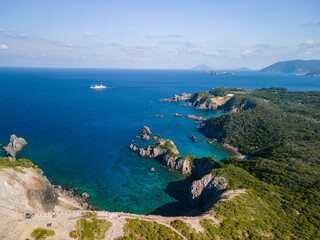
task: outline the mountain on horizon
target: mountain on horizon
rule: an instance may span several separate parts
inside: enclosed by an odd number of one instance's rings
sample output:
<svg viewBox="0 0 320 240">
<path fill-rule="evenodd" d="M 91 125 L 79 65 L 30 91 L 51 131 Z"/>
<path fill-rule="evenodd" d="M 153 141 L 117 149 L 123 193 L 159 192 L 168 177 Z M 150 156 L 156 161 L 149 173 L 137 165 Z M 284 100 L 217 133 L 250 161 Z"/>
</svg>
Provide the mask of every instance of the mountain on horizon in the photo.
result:
<svg viewBox="0 0 320 240">
<path fill-rule="evenodd" d="M 254 70 L 246 67 L 242 67 L 240 68 L 233 70 L 235 71 L 256 71 Z"/>
<path fill-rule="evenodd" d="M 320 60 L 293 60 L 291 61 L 283 61 L 275 63 L 271 65 L 260 70 L 262 72 L 278 73 L 299 74 L 303 75 L 306 74 L 314 72 L 320 71 Z"/>
<path fill-rule="evenodd" d="M 213 68 L 205 64 L 201 64 L 196 66 L 195 66 L 190 69 L 192 70 L 213 70 Z"/>
</svg>

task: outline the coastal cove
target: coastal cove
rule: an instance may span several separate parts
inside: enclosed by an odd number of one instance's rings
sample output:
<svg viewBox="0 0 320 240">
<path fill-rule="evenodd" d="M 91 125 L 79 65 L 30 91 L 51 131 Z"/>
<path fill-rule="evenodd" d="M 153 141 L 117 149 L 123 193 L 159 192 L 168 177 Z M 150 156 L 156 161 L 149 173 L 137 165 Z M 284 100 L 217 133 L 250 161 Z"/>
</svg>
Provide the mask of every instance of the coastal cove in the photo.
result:
<svg viewBox="0 0 320 240">
<path fill-rule="evenodd" d="M 319 89 L 319 82 L 317 78 L 282 75 L 275 75 L 256 73 L 240 73 L 235 76 L 214 76 L 206 75 L 199 71 L 119 70 L 36 69 L 24 69 L 0 68 L 0 101 L 6 103 L 3 107 L 0 122 L 0 143 L 7 144 L 8 138 L 12 133 L 25 138 L 29 144 L 18 156 L 30 159 L 44 171 L 49 180 L 53 180 L 56 184 L 69 185 L 90 193 L 91 199 L 99 209 L 144 214 L 149 213 L 166 204 L 175 202 L 165 190 L 169 183 L 185 179 L 178 171 L 170 172 L 156 161 L 139 157 L 128 150 L 130 142 L 139 134 L 138 129 L 144 125 L 149 126 L 154 133 L 160 134 L 163 138 L 173 140 L 182 155 L 194 154 L 198 157 L 212 156 L 218 160 L 231 156 L 217 145 L 206 143 L 204 135 L 197 131 L 197 126 L 192 119 L 182 117 L 174 118 L 173 114 L 204 116 L 208 118 L 222 113 L 216 110 L 200 110 L 184 106 L 179 102 L 166 103 L 157 101 L 183 92 L 192 93 L 202 90 L 206 91 L 218 86 L 231 87 L 241 87 L 251 89 L 273 86 L 286 87 L 291 90 L 308 90 Z M 102 91 L 89 90 L 89 86 L 97 83 L 112 87 Z M 197 144 L 189 139 L 189 134 L 193 134 L 201 141 Z M 156 172 L 148 172 L 153 166 Z M 155 117 L 162 113 L 164 117 Z"/>
</svg>

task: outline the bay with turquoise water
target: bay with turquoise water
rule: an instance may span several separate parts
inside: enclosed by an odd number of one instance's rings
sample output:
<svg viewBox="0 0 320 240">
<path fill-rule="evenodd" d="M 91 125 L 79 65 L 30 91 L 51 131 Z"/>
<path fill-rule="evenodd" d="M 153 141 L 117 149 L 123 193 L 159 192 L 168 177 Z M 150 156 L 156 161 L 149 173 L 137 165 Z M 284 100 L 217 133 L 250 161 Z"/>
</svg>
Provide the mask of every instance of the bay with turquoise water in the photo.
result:
<svg viewBox="0 0 320 240">
<path fill-rule="evenodd" d="M 166 139 L 172 139 L 182 155 L 193 154 L 199 157 L 213 156 L 218 160 L 231 156 L 216 144 L 207 144 L 203 135 L 197 132 L 197 126 L 192 120 L 183 117 L 175 118 L 171 114 L 216 116 L 222 113 L 215 111 L 199 110 L 189 107 L 183 106 L 178 102 L 173 103 L 161 102 L 157 99 L 170 97 L 175 94 L 209 90 L 216 87 L 239 87 L 251 89 L 267 87 L 285 87 L 291 90 L 320 90 L 320 78 L 273 74 L 265 74 L 257 72 L 240 72 L 235 76 L 219 76 L 207 75 L 200 71 L 176 70 L 74 69 L 16 68 L 0 68 L 0 101 L 1 105 L 0 128 L 0 143 L 6 146 L 12 133 L 24 138 L 30 143 L 17 156 L 30 159 L 43 170 L 45 175 L 56 184 L 69 185 L 88 192 L 96 206 L 102 210 L 146 214 L 154 211 L 164 205 L 176 201 L 165 191 L 169 183 L 185 179 L 183 175 L 175 171 L 169 171 L 153 159 L 142 158 L 128 150 L 131 141 L 138 135 L 140 127 L 145 125 L 150 127 L 152 132 Z M 89 89 L 91 84 L 104 84 L 111 88 L 99 91 Z M 203 141 L 194 144 L 188 137 L 193 133 Z M 164 118 L 156 118 L 156 114 L 163 114 Z M 149 172 L 151 167 L 155 167 L 155 172 Z"/>
</svg>

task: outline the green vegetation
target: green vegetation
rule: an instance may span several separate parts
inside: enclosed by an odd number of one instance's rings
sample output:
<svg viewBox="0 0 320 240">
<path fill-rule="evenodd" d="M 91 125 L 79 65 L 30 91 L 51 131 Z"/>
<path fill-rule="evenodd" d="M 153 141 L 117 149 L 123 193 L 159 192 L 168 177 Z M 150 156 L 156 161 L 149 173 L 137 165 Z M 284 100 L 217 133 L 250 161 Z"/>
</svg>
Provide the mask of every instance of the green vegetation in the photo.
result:
<svg viewBox="0 0 320 240">
<path fill-rule="evenodd" d="M 97 216 L 97 213 L 95 212 L 83 212 L 82 215 L 83 217 L 88 218 L 89 218 Z"/>
<path fill-rule="evenodd" d="M 0 156 L 0 170 L 4 168 L 11 168 L 18 172 L 22 173 L 26 173 L 23 170 L 23 168 L 31 168 L 35 170 L 38 174 L 42 175 L 42 171 L 37 167 L 29 160 L 25 159 L 20 159 L 16 161 L 10 161 L 10 160 L 6 158 L 1 158 Z"/>
<path fill-rule="evenodd" d="M 230 158 L 221 160 L 212 172 L 214 176 L 225 176 L 229 183 L 229 189 L 245 188 L 247 193 L 236 197 L 229 201 L 220 203 L 215 208 L 215 215 L 222 223 L 218 226 L 213 225 L 208 219 L 202 222 L 209 236 L 218 236 L 224 239 L 245 238 L 256 239 L 267 238 L 282 239 L 286 238 L 295 239 L 320 239 L 320 153 L 319 149 L 320 143 L 320 92 L 291 92 L 281 88 L 272 88 L 251 91 L 244 94 L 236 94 L 222 107 L 228 110 L 238 108 L 237 112 L 228 113 L 209 119 L 206 124 L 206 132 L 217 137 L 219 141 L 231 144 L 239 149 L 243 153 L 249 156 L 249 160 Z"/>
<path fill-rule="evenodd" d="M 166 151 L 167 154 L 172 157 L 178 157 L 178 153 L 177 155 L 173 150 L 175 149 L 175 146 L 174 146 L 172 141 L 170 140 L 165 140 L 165 144 L 159 145 L 154 146 L 154 148 L 159 148 Z"/>
<path fill-rule="evenodd" d="M 82 214 L 83 216 L 88 218 L 78 220 L 76 226 L 75 225 L 76 230 L 70 232 L 70 237 L 80 240 L 87 240 L 104 239 L 105 235 L 108 230 L 112 225 L 112 223 L 111 223 L 106 220 L 105 220 L 94 218 L 95 215 L 96 217 L 96 213 L 87 212 Z"/>
<path fill-rule="evenodd" d="M 124 233 L 125 233 L 123 237 L 118 238 L 118 240 L 123 240 L 127 239 L 134 240 L 142 239 L 160 240 L 175 239 L 179 240 L 180 239 L 184 239 L 171 229 L 161 224 L 159 224 L 155 222 L 147 221 L 136 219 L 127 219 L 127 223 L 124 228 Z"/>
<path fill-rule="evenodd" d="M 173 227 L 176 229 L 189 240 L 194 240 L 211 239 L 209 238 L 211 237 L 206 234 L 202 233 L 198 233 L 192 228 L 191 228 L 190 224 L 188 224 L 180 220 L 176 220 L 170 223 L 172 227 Z"/>
<path fill-rule="evenodd" d="M 213 96 L 218 97 L 222 97 L 227 96 L 227 94 L 241 93 L 245 93 L 250 92 L 250 90 L 239 88 L 230 88 L 219 87 L 215 88 L 209 91 Z"/>
<path fill-rule="evenodd" d="M 214 97 L 210 92 L 200 91 L 198 92 L 193 94 L 189 100 L 188 101 L 193 103 L 197 101 L 199 102 L 199 104 L 207 103 L 211 103 L 211 98 Z"/>
<path fill-rule="evenodd" d="M 54 236 L 55 234 L 56 233 L 52 230 L 49 230 L 41 228 L 38 228 L 32 231 L 34 232 L 31 233 L 31 237 L 32 237 L 36 240 L 44 240 L 48 237 Z"/>
</svg>

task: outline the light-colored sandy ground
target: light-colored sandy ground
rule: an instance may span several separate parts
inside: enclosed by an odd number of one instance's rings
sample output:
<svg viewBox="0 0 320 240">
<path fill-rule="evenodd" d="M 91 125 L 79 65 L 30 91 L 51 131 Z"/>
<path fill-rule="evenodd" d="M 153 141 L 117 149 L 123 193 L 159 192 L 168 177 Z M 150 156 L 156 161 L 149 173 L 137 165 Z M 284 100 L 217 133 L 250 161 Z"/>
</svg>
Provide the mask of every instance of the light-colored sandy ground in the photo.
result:
<svg viewBox="0 0 320 240">
<path fill-rule="evenodd" d="M 59 200 L 57 204 L 51 208 L 46 207 L 37 197 L 41 197 L 41 190 L 43 186 L 47 187 L 48 181 L 45 177 L 39 175 L 31 169 L 26 169 L 24 173 L 20 173 L 9 168 L 0 170 L 0 240 L 24 240 L 28 238 L 33 239 L 29 236 L 33 230 L 37 228 L 43 228 L 56 231 L 54 236 L 47 239 L 63 240 L 70 239 L 69 233 L 74 230 L 77 220 L 82 219 L 82 213 L 87 211 L 81 209 L 81 208 L 74 199 L 64 196 L 59 195 Z M 153 221 L 166 226 L 170 228 L 184 238 L 180 233 L 170 226 L 170 222 L 179 219 L 188 223 L 198 232 L 205 232 L 199 221 L 203 219 L 210 219 L 216 224 L 220 223 L 211 213 L 196 217 L 165 217 L 153 215 L 138 215 L 119 212 L 114 212 L 96 211 L 97 218 L 106 220 L 112 223 L 112 225 L 106 234 L 105 239 L 114 239 L 124 235 L 123 228 L 126 223 L 126 218 L 135 218 L 148 221 Z M 246 192 L 242 189 L 240 190 L 234 190 L 225 192 L 222 196 L 227 196 L 220 201 L 224 201 Z M 30 219 L 25 219 L 25 213 L 30 212 L 36 214 Z M 30 192 L 36 193 L 40 193 L 39 196 L 35 194 L 33 200 L 29 199 Z"/>
<path fill-rule="evenodd" d="M 58 240 L 71 239 L 68 234 L 75 229 L 74 227 L 76 224 L 77 220 L 81 219 L 83 210 L 78 210 L 58 211 L 47 213 L 35 213 L 34 217 L 30 219 L 26 219 L 24 216 L 24 212 L 20 211 L 0 205 L 0 217 L 1 221 L 0 228 L 0 239 L 14 240 L 30 238 L 30 235 L 33 230 L 40 227 L 50 230 L 54 230 L 56 234 L 50 239 L 60 239 Z M 192 228 L 199 232 L 205 232 L 199 221 L 203 219 L 211 219 L 217 224 L 220 222 L 211 215 L 206 215 L 198 217 L 166 217 L 151 215 L 139 215 L 117 212 L 113 212 L 97 211 L 97 219 L 104 219 L 112 223 L 111 228 L 107 231 L 105 239 L 114 239 L 123 235 L 123 228 L 126 223 L 126 218 L 132 218 L 156 222 L 164 225 L 170 228 L 184 238 L 180 233 L 170 226 L 170 222 L 179 219 L 191 224 Z M 47 228 L 47 224 L 51 224 L 51 226 Z"/>
</svg>

